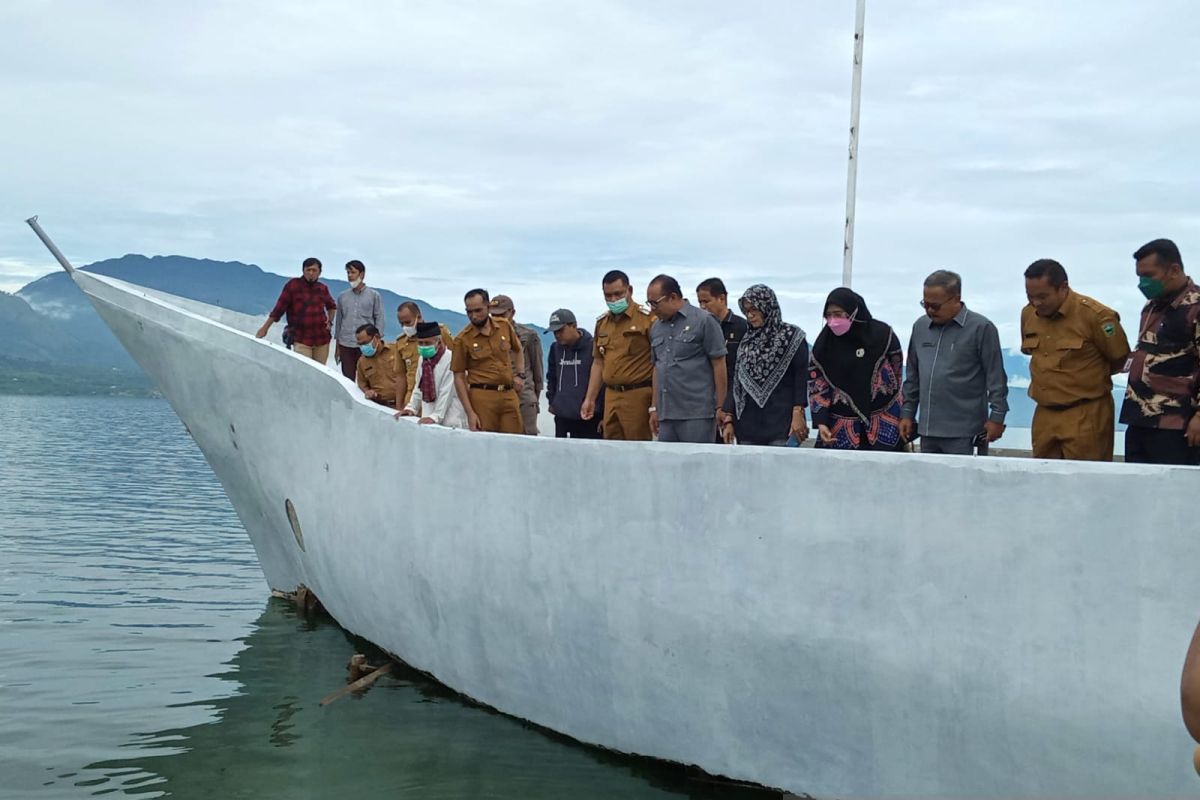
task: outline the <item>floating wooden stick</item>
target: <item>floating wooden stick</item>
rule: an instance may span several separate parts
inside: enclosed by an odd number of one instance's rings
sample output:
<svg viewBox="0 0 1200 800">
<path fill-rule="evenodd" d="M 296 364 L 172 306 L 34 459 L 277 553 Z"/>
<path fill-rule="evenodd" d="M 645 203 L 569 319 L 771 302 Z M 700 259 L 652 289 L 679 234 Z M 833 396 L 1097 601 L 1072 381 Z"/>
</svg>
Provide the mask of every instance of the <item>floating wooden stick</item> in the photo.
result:
<svg viewBox="0 0 1200 800">
<path fill-rule="evenodd" d="M 363 677 L 351 683 L 332 693 L 321 700 L 319 705 L 324 706 L 341 697 L 356 691 L 362 690 L 367 688 L 381 676 L 391 671 L 392 663 L 390 662 L 380 667 Z"/>
</svg>

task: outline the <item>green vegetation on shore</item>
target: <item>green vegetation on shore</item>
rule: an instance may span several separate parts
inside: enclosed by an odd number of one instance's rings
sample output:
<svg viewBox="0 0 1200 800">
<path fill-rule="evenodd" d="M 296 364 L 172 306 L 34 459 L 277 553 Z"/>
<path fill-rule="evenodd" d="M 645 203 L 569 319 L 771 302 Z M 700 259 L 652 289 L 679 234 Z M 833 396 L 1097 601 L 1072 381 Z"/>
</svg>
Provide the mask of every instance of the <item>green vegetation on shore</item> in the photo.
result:
<svg viewBox="0 0 1200 800">
<path fill-rule="evenodd" d="M 148 397 L 157 396 L 157 392 L 146 377 L 141 374 L 112 368 L 75 365 L 53 364 L 0 356 L 0 395 L 68 395 Z"/>
</svg>

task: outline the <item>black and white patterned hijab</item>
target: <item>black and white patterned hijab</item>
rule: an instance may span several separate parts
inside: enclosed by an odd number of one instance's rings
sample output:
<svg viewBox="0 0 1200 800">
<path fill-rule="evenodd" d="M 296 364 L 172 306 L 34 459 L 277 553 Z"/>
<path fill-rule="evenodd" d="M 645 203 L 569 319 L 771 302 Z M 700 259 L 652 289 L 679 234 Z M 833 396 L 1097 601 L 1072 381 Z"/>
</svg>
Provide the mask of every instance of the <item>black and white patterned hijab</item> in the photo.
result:
<svg viewBox="0 0 1200 800">
<path fill-rule="evenodd" d="M 741 417 L 748 395 L 761 409 L 781 381 L 797 351 L 805 341 L 805 332 L 797 326 L 782 322 L 780 307 L 775 292 L 765 285 L 757 284 L 748 288 L 738 303 L 744 314 L 751 307 L 763 315 L 764 323 L 760 328 L 749 327 L 737 350 L 733 387 L 736 415 Z"/>
</svg>

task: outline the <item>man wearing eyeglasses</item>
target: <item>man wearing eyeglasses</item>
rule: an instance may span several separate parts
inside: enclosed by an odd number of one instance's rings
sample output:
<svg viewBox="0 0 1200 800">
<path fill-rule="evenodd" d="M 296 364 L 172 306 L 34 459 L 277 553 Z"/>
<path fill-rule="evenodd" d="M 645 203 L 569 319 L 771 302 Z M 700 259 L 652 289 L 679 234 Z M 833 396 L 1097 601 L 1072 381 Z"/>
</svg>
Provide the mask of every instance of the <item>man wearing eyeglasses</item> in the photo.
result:
<svg viewBox="0 0 1200 800">
<path fill-rule="evenodd" d="M 654 365 L 653 386 L 654 405 L 650 410 L 650 426 L 661 442 L 713 443 L 717 417 L 724 402 L 727 388 L 726 345 L 720 324 L 710 313 L 686 302 L 675 278 L 659 274 L 647 288 L 647 303 L 657 318 L 650 335 L 652 361 Z"/>
<path fill-rule="evenodd" d="M 937 270 L 925 280 L 922 306 L 926 313 L 914 323 L 909 345 L 903 390 L 904 400 L 901 423 L 901 435 L 910 442 L 919 432 L 922 452 L 966 455 L 987 453 L 988 445 L 1001 437 L 1005 429 L 1004 421 L 1008 410 L 1008 385 L 997 329 L 986 317 L 968 309 L 961 300 L 961 276 L 948 270 Z"/>
</svg>

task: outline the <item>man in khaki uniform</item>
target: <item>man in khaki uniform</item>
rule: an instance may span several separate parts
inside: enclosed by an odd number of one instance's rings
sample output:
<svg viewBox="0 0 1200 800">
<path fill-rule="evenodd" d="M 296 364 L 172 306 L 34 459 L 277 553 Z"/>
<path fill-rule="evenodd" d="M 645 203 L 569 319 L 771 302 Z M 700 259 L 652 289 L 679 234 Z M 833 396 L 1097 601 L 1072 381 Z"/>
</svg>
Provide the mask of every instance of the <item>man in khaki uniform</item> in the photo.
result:
<svg viewBox="0 0 1200 800">
<path fill-rule="evenodd" d="M 397 369 L 396 397 L 407 400 L 416 384 L 416 373 L 419 363 L 418 345 L 416 327 L 424 320 L 417 304 L 412 301 L 405 301 L 398 307 L 397 317 L 402 333 L 395 341 L 394 349 L 398 367 L 403 364 L 403 369 Z M 446 325 L 440 325 L 442 343 L 450 350 L 453 345 L 453 337 Z"/>
<path fill-rule="evenodd" d="M 355 336 L 361 355 L 356 364 L 356 382 L 367 398 L 383 405 L 396 407 L 396 358 L 394 347 L 387 345 L 375 325 L 369 323 L 358 326 Z"/>
<path fill-rule="evenodd" d="M 515 323 L 515 307 L 511 298 L 505 295 L 497 295 L 489 302 L 489 313 L 494 317 L 502 317 L 512 324 L 520 342 L 526 368 L 526 374 L 519 375 L 525 383 L 519 394 L 520 406 L 524 434 L 538 436 L 537 416 L 540 410 L 540 395 L 544 386 L 544 361 L 541 340 L 536 331 L 527 326 Z"/>
<path fill-rule="evenodd" d="M 1063 266 L 1052 259 L 1042 259 L 1032 263 L 1024 273 L 1028 303 L 1021 314 L 1022 352 L 1031 356 L 1031 383 L 1028 395 L 1037 402 L 1032 431 L 1033 456 L 1039 458 L 1108 461 L 1113 460 L 1114 410 L 1112 375 L 1121 371 L 1131 351 L 1116 312 L 1096 301 L 1071 290 Z"/>
<path fill-rule="evenodd" d="M 587 393 L 581 408 L 581 418 L 588 421 L 594 416 L 596 400 L 603 386 L 605 390 L 605 411 L 601 429 L 606 440 L 648 441 L 652 439 L 650 416 L 653 398 L 653 368 L 649 335 L 655 317 L 632 301 L 633 289 L 625 272 L 614 270 L 603 276 L 602 287 L 609 312 L 598 318 L 593 339 L 593 360 Z"/>
<path fill-rule="evenodd" d="M 485 289 L 474 289 L 466 294 L 464 300 L 469 323 L 454 340 L 451 369 L 454 373 L 456 391 L 467 415 L 470 430 L 520 434 L 523 430 L 518 395 L 523 383 L 524 359 L 520 342 L 511 324 L 503 318 L 491 317 L 488 312 L 489 295 Z"/>
</svg>

